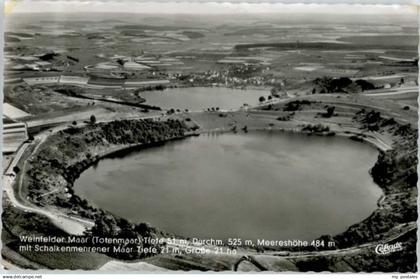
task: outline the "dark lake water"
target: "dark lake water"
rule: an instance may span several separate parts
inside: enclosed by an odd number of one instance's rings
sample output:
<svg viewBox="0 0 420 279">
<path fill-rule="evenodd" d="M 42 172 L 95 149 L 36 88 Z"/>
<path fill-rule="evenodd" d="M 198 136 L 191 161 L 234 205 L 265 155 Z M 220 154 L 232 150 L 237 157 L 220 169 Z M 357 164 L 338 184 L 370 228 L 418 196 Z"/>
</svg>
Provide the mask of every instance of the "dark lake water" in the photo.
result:
<svg viewBox="0 0 420 279">
<path fill-rule="evenodd" d="M 201 111 L 208 108 L 214 107 L 218 107 L 223 110 L 239 109 L 244 103 L 255 107 L 259 102 L 258 100 L 261 95 L 267 98 L 270 93 L 269 91 L 259 90 L 253 90 L 249 89 L 245 90 L 224 88 L 222 87 L 193 87 L 191 88 L 180 88 L 168 89 L 161 91 L 150 91 L 142 92 L 141 96 L 145 98 L 147 104 L 158 106 L 164 109 L 171 109 L 171 108 L 184 110 L 187 109 L 194 111 Z"/>
<path fill-rule="evenodd" d="M 208 134 L 168 143 L 162 146 L 141 150 L 120 158 L 104 159 L 96 166 L 85 171 L 75 183 L 75 192 L 100 207 L 136 222 L 146 222 L 170 232 L 189 237 L 210 237 L 217 238 L 240 237 L 247 239 L 312 239 L 324 234 L 335 234 L 343 231 L 349 226 L 369 216 L 376 207 L 376 203 L 382 192 L 372 180 L 368 172 L 376 161 L 377 151 L 370 146 L 339 137 L 320 137 L 278 132 L 251 132 L 247 134 Z"/>
</svg>

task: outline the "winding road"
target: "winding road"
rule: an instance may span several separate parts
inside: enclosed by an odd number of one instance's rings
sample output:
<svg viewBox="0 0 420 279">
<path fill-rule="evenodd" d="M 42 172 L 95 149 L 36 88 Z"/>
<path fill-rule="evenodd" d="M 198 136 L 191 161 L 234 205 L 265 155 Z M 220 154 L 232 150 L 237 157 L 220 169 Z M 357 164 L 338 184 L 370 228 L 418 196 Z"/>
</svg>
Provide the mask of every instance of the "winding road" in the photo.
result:
<svg viewBox="0 0 420 279">
<path fill-rule="evenodd" d="M 85 219 L 65 214 L 56 210 L 39 207 L 29 202 L 26 198 L 22 196 L 22 188 L 24 176 L 22 173 L 26 173 L 27 162 L 31 155 L 36 153 L 48 137 L 49 136 L 61 130 L 68 128 L 69 123 L 64 123 L 60 121 L 58 126 L 42 132 L 35 136 L 34 140 L 31 142 L 25 142 L 20 146 L 11 162 L 4 173 L 3 178 L 3 189 L 7 196 L 10 200 L 14 207 L 18 208 L 27 212 L 37 213 L 50 219 L 54 225 L 71 235 L 83 235 L 85 231 L 93 227 L 95 223 L 91 220 Z M 150 115 L 152 116 L 132 117 L 128 117 L 125 119 L 158 119 L 161 115 Z M 14 171 L 13 167 L 23 161 L 21 169 L 17 175 Z M 105 122 L 110 122 L 114 120 L 110 119 L 98 119 L 96 123 Z M 56 189 L 44 194 L 46 195 L 58 190 Z M 80 126 L 85 124 L 78 124 Z"/>
<path fill-rule="evenodd" d="M 24 201 L 24 199 L 21 195 L 21 189 L 24 176 L 19 174 L 16 175 L 12 168 L 17 165 L 27 151 L 32 147 L 34 143 L 28 143 L 26 142 L 21 145 L 12 161 L 3 176 L 3 189 L 13 205 L 15 207 L 27 212 L 37 213 L 50 219 L 52 223 L 67 233 L 77 235 L 83 235 L 86 229 L 90 229 L 94 224 L 92 221 L 84 219 L 66 215 L 62 213 L 52 211 L 49 209 L 43 209 L 32 204 L 28 201 Z M 48 136 L 44 133 L 37 137 L 36 145 L 31 153 L 36 152 Z M 26 157 L 22 165 L 20 173 L 26 173 L 27 159 Z M 15 185 L 17 189 L 13 189 Z"/>
</svg>

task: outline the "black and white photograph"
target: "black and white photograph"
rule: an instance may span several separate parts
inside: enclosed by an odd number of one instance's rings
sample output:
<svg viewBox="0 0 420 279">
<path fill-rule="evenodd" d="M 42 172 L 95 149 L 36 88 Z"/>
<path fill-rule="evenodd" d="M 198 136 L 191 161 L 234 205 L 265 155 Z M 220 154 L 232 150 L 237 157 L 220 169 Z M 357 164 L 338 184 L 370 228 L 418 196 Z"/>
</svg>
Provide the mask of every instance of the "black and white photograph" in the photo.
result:
<svg viewBox="0 0 420 279">
<path fill-rule="evenodd" d="M 170 273 L 180 272 L 255 273 L 260 272 L 281 274 L 314 272 L 353 273 L 417 273 L 417 179 L 419 6 L 412 4 L 337 3 L 232 1 L 105 1 L 4 0 L 2 63 L 3 75 L 2 162 L 1 264 L 5 273 L 19 272 Z"/>
</svg>

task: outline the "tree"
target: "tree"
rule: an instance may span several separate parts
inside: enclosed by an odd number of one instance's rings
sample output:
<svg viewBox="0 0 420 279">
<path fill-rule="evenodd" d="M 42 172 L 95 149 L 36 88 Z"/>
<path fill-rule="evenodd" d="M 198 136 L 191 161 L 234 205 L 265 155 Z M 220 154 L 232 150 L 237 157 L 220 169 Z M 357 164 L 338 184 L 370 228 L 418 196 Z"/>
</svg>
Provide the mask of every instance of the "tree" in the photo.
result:
<svg viewBox="0 0 420 279">
<path fill-rule="evenodd" d="M 14 166 L 13 168 L 13 172 L 16 174 L 18 174 L 20 172 L 20 168 L 18 166 Z"/>
<path fill-rule="evenodd" d="M 95 115 L 91 115 L 90 118 L 90 123 L 92 124 L 96 123 L 96 119 Z"/>
<path fill-rule="evenodd" d="M 272 96 L 270 94 L 268 97 L 268 100 L 272 100 Z"/>
<path fill-rule="evenodd" d="M 368 81 L 361 79 L 357 80 L 354 82 L 360 87 L 362 91 L 368 90 L 372 90 L 375 89 L 375 85 Z"/>
<path fill-rule="evenodd" d="M 125 60 L 123 60 L 119 58 L 119 59 L 116 60 L 116 61 L 119 65 L 123 66 L 125 62 L 123 61 Z"/>
<path fill-rule="evenodd" d="M 73 120 L 72 125 L 77 125 L 77 123 L 78 122 L 74 121 Z"/>
<path fill-rule="evenodd" d="M 333 106 L 328 106 L 326 110 L 326 113 L 320 114 L 324 117 L 328 118 L 333 116 L 334 115 L 335 107 Z"/>
<path fill-rule="evenodd" d="M 265 97 L 264 96 L 260 96 L 259 98 L 259 102 L 264 102 L 265 101 Z"/>
<path fill-rule="evenodd" d="M 273 87 L 270 91 L 271 95 L 273 95 L 277 94 L 278 91 L 277 88 Z"/>
</svg>

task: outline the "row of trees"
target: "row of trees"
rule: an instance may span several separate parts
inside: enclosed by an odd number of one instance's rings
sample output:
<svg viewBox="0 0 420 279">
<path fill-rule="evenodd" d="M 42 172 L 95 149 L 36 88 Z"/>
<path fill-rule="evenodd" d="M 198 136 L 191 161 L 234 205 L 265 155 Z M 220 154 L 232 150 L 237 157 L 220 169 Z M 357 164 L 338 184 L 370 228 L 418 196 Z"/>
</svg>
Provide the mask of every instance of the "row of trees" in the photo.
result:
<svg viewBox="0 0 420 279">
<path fill-rule="evenodd" d="M 267 101 L 265 100 L 272 100 L 273 96 L 271 95 L 270 94 L 267 98 L 267 99 L 263 96 L 260 96 L 258 100 L 259 100 L 260 103 Z"/>
<path fill-rule="evenodd" d="M 312 90 L 312 94 L 319 93 L 356 93 L 361 92 L 367 90 L 371 90 L 376 88 L 375 85 L 368 81 L 360 79 L 354 81 L 347 77 L 334 78 L 328 77 L 321 77 L 323 78 L 318 78 L 313 81 L 314 87 Z"/>
</svg>

